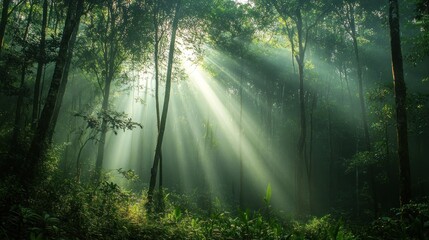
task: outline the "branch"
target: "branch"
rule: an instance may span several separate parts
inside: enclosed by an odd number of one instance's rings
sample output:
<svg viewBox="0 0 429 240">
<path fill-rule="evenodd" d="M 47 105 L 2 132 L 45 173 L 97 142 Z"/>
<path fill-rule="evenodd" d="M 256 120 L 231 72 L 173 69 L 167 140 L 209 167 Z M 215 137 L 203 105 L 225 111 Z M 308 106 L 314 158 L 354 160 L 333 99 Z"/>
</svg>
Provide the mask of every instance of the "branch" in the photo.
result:
<svg viewBox="0 0 429 240">
<path fill-rule="evenodd" d="M 284 19 L 288 17 L 291 18 L 296 24 L 297 20 L 292 16 L 294 15 L 289 12 L 283 9 L 280 5 L 279 3 L 278 5 L 278 1 L 274 0 L 269 0 L 269 1 L 274 7 L 281 17 L 285 20 L 287 19 Z"/>
<path fill-rule="evenodd" d="M 7 15 L 9 17 L 16 8 L 20 5 L 26 1 L 27 0 L 20 0 L 16 5 L 12 7 Z"/>
<path fill-rule="evenodd" d="M 348 14 L 346 18 L 342 15 L 337 7 L 335 10 L 336 15 L 339 17 L 342 24 L 347 34 L 353 35 L 352 34 L 350 29 L 350 17 L 349 19 Z M 349 25 L 347 25 L 348 23 Z"/>
<path fill-rule="evenodd" d="M 308 37 L 310 30 L 316 26 L 324 17 L 328 12 L 329 10 L 329 8 L 325 8 L 319 15 L 314 22 L 310 25 L 306 27 L 305 40 L 304 46 L 304 50 L 303 51 L 305 52 L 307 48 Z"/>
</svg>

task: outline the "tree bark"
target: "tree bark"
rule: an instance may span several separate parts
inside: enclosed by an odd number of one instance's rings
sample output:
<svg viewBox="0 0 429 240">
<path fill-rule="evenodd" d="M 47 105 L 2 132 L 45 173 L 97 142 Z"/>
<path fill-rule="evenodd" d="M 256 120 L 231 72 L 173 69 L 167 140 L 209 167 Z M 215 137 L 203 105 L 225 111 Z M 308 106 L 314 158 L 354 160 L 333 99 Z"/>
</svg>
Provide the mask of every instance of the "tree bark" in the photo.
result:
<svg viewBox="0 0 429 240">
<path fill-rule="evenodd" d="M 159 130 L 157 142 L 154 159 L 153 165 L 151 170 L 151 174 L 150 183 L 148 191 L 148 206 L 152 205 L 153 201 L 153 192 L 155 187 L 156 181 L 157 171 L 161 154 L 161 150 L 166 123 L 169 103 L 170 95 L 172 74 L 172 70 L 174 58 L 174 49 L 177 29 L 178 29 L 179 18 L 180 4 L 181 6 L 180 0 L 177 3 L 175 10 L 175 13 L 172 25 L 172 30 L 170 42 L 168 61 L 167 69 L 166 84 L 165 94 L 164 101 Z"/>
<path fill-rule="evenodd" d="M 25 94 L 27 89 L 25 85 L 25 81 L 27 68 L 29 64 L 27 61 L 26 55 L 24 55 L 21 66 L 21 78 L 18 95 L 15 112 L 14 129 L 13 127 L 12 142 L 11 147 L 15 149 L 15 146 L 18 142 L 19 134 L 20 136 L 22 117 L 22 109 L 24 106 L 24 102 Z M 30 24 L 31 26 L 33 11 L 34 3 L 32 0 L 28 15 L 27 22 L 25 27 L 24 34 L 22 40 L 25 43 L 27 40 Z"/>
<path fill-rule="evenodd" d="M 243 156 L 243 128 L 242 124 L 243 120 L 243 72 L 244 74 L 242 56 L 243 54 L 241 48 L 240 50 L 240 88 L 239 92 L 240 98 L 240 102 L 239 123 L 239 205 L 240 209 L 244 210 L 244 175 Z"/>
<path fill-rule="evenodd" d="M 95 170 L 95 180 L 97 183 L 100 179 L 101 175 L 101 171 L 104 159 L 104 150 L 107 131 L 107 122 L 105 118 L 103 118 L 102 121 L 101 129 L 100 138 L 98 145 L 97 156 Z M 102 111 L 107 113 L 109 109 L 108 104 L 109 104 L 110 92 L 112 78 L 108 76 L 105 81 L 105 84 L 103 96 Z"/>
<path fill-rule="evenodd" d="M 62 104 L 63 97 L 65 93 L 66 88 L 68 81 L 69 72 L 73 56 L 74 46 L 75 45 L 80 22 L 78 22 L 73 32 L 69 45 L 69 49 L 65 66 L 62 79 L 59 90 L 59 96 L 58 101 L 56 105 L 52 119 L 52 123 L 53 123 L 50 128 L 48 135 L 48 139 L 50 143 L 52 140 L 54 134 L 57 121 Z"/>
<path fill-rule="evenodd" d="M 359 104 L 360 104 L 362 123 L 364 132 L 365 150 L 367 151 L 371 151 L 371 145 L 369 131 L 367 116 L 365 104 L 365 99 L 363 87 L 363 83 L 362 68 L 359 53 L 357 38 L 356 25 L 355 21 L 354 6 L 353 4 L 349 4 L 350 25 L 351 35 L 353 42 L 353 46 L 355 55 L 358 80 Z M 378 217 L 378 203 L 379 203 L 375 180 L 375 173 L 374 166 L 369 166 L 369 182 L 371 190 L 373 201 L 373 208 L 375 217 Z"/>
<path fill-rule="evenodd" d="M 334 170 L 333 172 L 334 164 L 334 157 L 333 138 L 332 120 L 331 116 L 332 108 L 329 104 L 328 109 L 328 124 L 329 152 L 329 159 L 330 157 L 329 166 L 329 197 L 330 207 L 334 207 L 334 190 L 334 181 L 333 176 Z"/>
<path fill-rule="evenodd" d="M 369 132 L 368 123 L 365 104 L 365 98 L 363 88 L 363 82 L 362 69 L 359 52 L 358 44 L 357 39 L 357 35 L 355 21 L 353 6 L 351 6 L 350 9 L 350 26 L 352 33 L 353 45 L 356 62 L 356 66 L 358 78 L 358 88 L 361 113 L 362 122 L 364 131 L 365 145 L 367 151 L 370 151 L 371 148 L 370 143 L 370 139 Z"/>
<path fill-rule="evenodd" d="M 297 178 L 298 183 L 297 189 L 298 213 L 303 213 L 305 210 L 305 202 L 303 182 L 303 175 L 305 160 L 306 131 L 307 133 L 306 126 L 305 101 L 304 78 L 305 51 L 304 47 L 303 38 L 303 25 L 301 12 L 298 7 L 296 15 L 297 20 L 298 48 L 299 50 L 298 55 L 296 58 L 298 64 L 299 80 L 299 94 L 300 116 L 300 136 L 298 142 L 298 151 Z"/>
<path fill-rule="evenodd" d="M 2 9 L 2 14 L 0 22 L 0 54 L 2 49 L 4 38 L 5 32 L 7 24 L 9 12 L 9 6 L 11 2 L 11 0 L 3 0 Z"/>
<path fill-rule="evenodd" d="M 109 51 L 105 50 L 104 54 L 105 68 L 105 78 L 103 98 L 102 108 L 102 112 L 107 113 L 109 109 L 109 103 L 111 84 L 114 78 L 115 74 L 115 59 L 117 58 L 118 48 L 117 44 L 115 40 L 115 35 L 118 34 L 116 24 L 116 18 L 115 9 L 113 9 L 113 5 L 109 4 L 108 7 L 109 15 L 110 19 L 106 31 L 110 28 L 110 34 L 106 44 L 106 46 L 109 45 Z M 96 184 L 100 180 L 102 167 L 104 159 L 104 150 L 108 124 L 107 120 L 103 116 L 102 121 L 100 139 L 98 146 L 97 156 L 95 168 L 95 180 Z"/>
<path fill-rule="evenodd" d="M 33 109 L 32 110 L 32 125 L 33 129 L 35 129 L 37 125 L 37 121 L 39 116 L 40 100 L 40 91 L 42 75 L 45 63 L 45 59 L 46 31 L 48 11 L 48 0 L 44 0 L 43 4 L 43 8 L 41 32 L 41 38 L 39 48 L 38 64 L 35 83 L 34 88 Z"/>
<path fill-rule="evenodd" d="M 310 121 L 310 125 L 309 148 L 309 152 L 307 168 L 307 177 L 309 192 L 308 190 L 309 196 L 309 212 L 311 215 L 313 211 L 312 200 L 312 195 L 313 197 L 312 191 L 313 187 L 312 178 L 312 174 L 313 146 L 313 131 L 314 133 L 313 122 L 314 118 L 313 117 L 317 102 L 317 93 L 314 93 L 311 104 L 310 115 L 309 113 Z"/>
<path fill-rule="evenodd" d="M 389 0 L 389 14 L 390 34 L 392 61 L 392 69 L 394 84 L 395 95 L 396 113 L 397 144 L 398 146 L 397 152 L 399 161 L 399 168 L 400 182 L 399 186 L 400 190 L 400 205 L 402 206 L 410 202 L 411 198 L 411 180 L 410 165 L 408 145 L 407 117 L 406 106 L 406 86 L 404 76 L 400 34 L 399 13 L 398 0 Z"/>
<path fill-rule="evenodd" d="M 48 135 L 49 129 L 53 123 L 52 124 L 52 119 L 59 95 L 59 90 L 66 62 L 69 44 L 74 28 L 79 21 L 83 11 L 84 0 L 79 0 L 76 2 L 69 2 L 67 14 L 57 59 L 56 62 L 50 87 L 46 101 L 41 114 L 40 120 L 33 138 L 31 144 L 26 160 L 25 165 L 23 168 L 26 180 L 33 180 L 36 175 L 35 175 L 38 171 L 43 158 L 50 144 L 48 140 Z"/>
<path fill-rule="evenodd" d="M 159 44 L 161 40 L 161 38 L 159 35 L 159 23 L 158 19 L 159 15 L 159 10 L 160 10 L 158 1 L 156 1 L 156 5 L 153 19 L 154 23 L 155 36 L 154 37 L 154 61 L 155 83 L 155 96 L 157 125 L 158 133 L 159 133 L 160 126 L 160 122 L 159 93 Z M 160 154 L 159 167 L 159 189 L 160 193 L 162 192 L 163 182 L 163 169 L 162 162 L 163 164 L 162 157 L 162 150 Z"/>
</svg>

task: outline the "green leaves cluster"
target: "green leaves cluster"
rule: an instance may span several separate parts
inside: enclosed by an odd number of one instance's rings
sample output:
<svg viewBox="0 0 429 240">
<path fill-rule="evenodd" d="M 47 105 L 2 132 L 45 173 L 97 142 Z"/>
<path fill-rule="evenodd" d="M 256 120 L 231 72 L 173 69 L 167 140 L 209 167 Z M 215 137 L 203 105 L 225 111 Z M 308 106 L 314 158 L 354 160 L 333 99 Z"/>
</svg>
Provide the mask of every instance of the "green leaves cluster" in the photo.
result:
<svg viewBox="0 0 429 240">
<path fill-rule="evenodd" d="M 429 204 L 428 199 L 425 199 L 421 202 L 413 202 L 402 207 L 393 209 L 390 216 L 381 217 L 373 222 L 365 234 L 366 237 L 376 239 L 429 239 Z"/>
<path fill-rule="evenodd" d="M 83 120 L 87 122 L 87 128 L 93 129 L 97 131 L 101 131 L 101 124 L 103 120 L 106 121 L 108 128 L 113 131 L 115 135 L 118 133 L 118 130 L 132 130 L 137 127 L 142 128 L 144 127 L 140 123 L 134 122 L 123 112 L 118 112 L 110 110 L 102 111 L 95 116 L 93 115 L 86 115 L 79 113 L 75 113 L 74 116 L 83 118 Z"/>
<path fill-rule="evenodd" d="M 347 229 L 343 221 L 334 219 L 331 215 L 327 215 L 320 218 L 314 218 L 310 219 L 307 223 L 303 224 L 295 223 L 295 233 L 291 239 L 316 239 L 335 240 L 358 239 L 351 231 Z"/>
<path fill-rule="evenodd" d="M 247 4 L 238 4 L 231 0 L 217 0 L 211 10 L 211 12 L 208 16 L 207 21 L 208 28 L 207 29 L 209 37 L 215 47 L 238 56 L 243 53 L 246 44 L 251 43 L 253 34 L 256 30 L 256 26 L 251 17 L 257 12 Z"/>
</svg>

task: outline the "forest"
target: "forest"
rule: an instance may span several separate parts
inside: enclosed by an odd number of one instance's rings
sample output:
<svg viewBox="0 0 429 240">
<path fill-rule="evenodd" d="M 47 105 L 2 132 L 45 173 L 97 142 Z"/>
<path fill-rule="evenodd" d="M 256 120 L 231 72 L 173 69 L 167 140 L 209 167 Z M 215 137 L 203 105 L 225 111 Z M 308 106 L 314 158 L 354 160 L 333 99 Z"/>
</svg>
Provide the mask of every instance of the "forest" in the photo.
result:
<svg viewBox="0 0 429 240">
<path fill-rule="evenodd" d="M 0 239 L 71 239 L 429 239 L 429 147 L 429 103 L 429 0 L 326 0 L 318 1 L 296 0 L 0 0 Z"/>
</svg>

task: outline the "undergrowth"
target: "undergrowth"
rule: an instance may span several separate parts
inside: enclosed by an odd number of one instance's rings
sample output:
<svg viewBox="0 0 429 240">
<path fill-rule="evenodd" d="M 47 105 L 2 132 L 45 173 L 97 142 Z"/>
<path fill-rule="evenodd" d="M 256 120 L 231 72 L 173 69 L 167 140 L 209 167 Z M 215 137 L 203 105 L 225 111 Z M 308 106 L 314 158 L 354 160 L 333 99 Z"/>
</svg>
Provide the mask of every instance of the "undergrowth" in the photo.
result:
<svg viewBox="0 0 429 240">
<path fill-rule="evenodd" d="M 64 239 L 76 240 L 81 239 L 236 239 L 323 239 L 330 240 L 353 239 L 429 239 L 429 206 L 428 202 L 411 204 L 401 209 L 395 209 L 391 216 L 378 219 L 363 226 L 356 226 L 339 218 L 328 215 L 321 217 L 309 217 L 304 220 L 297 220 L 280 218 L 270 206 L 271 186 L 267 187 L 266 195 L 263 199 L 265 207 L 257 211 L 245 210 L 230 210 L 234 208 L 222 206 L 219 200 L 203 199 L 207 206 L 198 206 L 195 202 L 196 198 L 165 191 L 162 197 L 164 203 L 162 212 L 146 212 L 146 191 L 135 192 L 122 187 L 106 178 L 99 185 L 80 183 L 73 178 L 66 178 L 56 167 L 56 159 L 47 162 L 45 178 L 28 191 L 24 190 L 15 176 L 3 176 L 0 180 L 0 239 L 29 239 L 33 240 Z M 130 174 L 121 170 L 122 173 Z"/>
<path fill-rule="evenodd" d="M 179 201 L 191 201 L 187 198 L 171 192 L 164 194 L 165 207 L 163 213 L 152 213 L 148 214 L 145 208 L 146 200 L 146 190 L 139 194 L 127 190 L 112 182 L 105 181 L 98 185 L 78 183 L 72 179 L 64 179 L 59 175 L 47 179 L 32 189 L 31 197 L 25 201 L 14 199 L 18 194 L 20 188 L 18 183 L 12 179 L 0 181 L 1 207 L 0 239 L 142 239 L 307 239 L 311 238 L 324 239 L 354 239 L 353 234 L 345 229 L 341 221 L 336 221 L 328 216 L 321 218 L 314 218 L 305 223 L 300 223 L 290 220 L 282 220 L 274 216 L 269 206 L 265 209 L 259 211 L 241 210 L 231 212 L 223 210 L 219 204 L 213 203 L 211 212 L 196 211 L 185 208 L 191 204 Z"/>
</svg>

